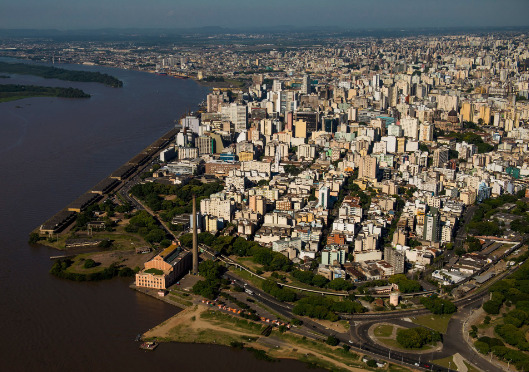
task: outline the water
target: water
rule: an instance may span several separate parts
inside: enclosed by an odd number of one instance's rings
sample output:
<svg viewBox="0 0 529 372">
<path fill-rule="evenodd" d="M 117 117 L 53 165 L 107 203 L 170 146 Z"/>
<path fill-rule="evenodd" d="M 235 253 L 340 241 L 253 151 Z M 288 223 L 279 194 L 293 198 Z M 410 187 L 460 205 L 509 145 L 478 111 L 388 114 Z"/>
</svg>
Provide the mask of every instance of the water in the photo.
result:
<svg viewBox="0 0 529 372">
<path fill-rule="evenodd" d="M 77 283 L 57 279 L 48 273 L 51 266 L 49 257 L 59 253 L 55 250 L 42 246 L 32 247 L 26 244 L 29 232 L 109 174 L 173 126 L 174 120 L 203 100 L 208 91 L 191 80 L 181 80 L 138 72 L 98 67 L 66 66 L 73 69 L 96 70 L 114 75 L 124 82 L 124 88 L 116 89 L 93 83 L 77 83 L 26 76 L 15 76 L 0 83 L 76 87 L 92 95 L 91 99 L 32 98 L 0 104 L 0 370 L 21 371 L 64 371 L 125 370 L 130 371 L 174 367 L 184 370 L 238 371 L 242 370 L 265 371 L 272 369 L 279 371 L 306 370 L 305 366 L 298 362 L 285 360 L 274 364 L 258 361 L 248 353 L 211 345 L 163 344 L 154 352 L 140 351 L 134 339 L 137 333 L 148 330 L 176 313 L 179 309 L 127 288 L 130 280 L 121 278 L 95 283 Z"/>
</svg>

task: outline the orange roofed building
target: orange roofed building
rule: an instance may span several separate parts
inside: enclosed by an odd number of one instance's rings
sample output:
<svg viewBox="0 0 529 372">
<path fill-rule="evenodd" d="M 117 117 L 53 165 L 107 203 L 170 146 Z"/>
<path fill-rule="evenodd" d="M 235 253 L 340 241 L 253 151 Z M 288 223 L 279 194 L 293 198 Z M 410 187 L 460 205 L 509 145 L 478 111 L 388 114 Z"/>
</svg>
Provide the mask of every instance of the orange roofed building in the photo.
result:
<svg viewBox="0 0 529 372">
<path fill-rule="evenodd" d="M 152 259 L 144 264 L 145 268 L 136 275 L 135 285 L 139 287 L 145 287 L 157 289 L 166 289 L 174 283 L 177 279 L 190 270 L 192 261 L 192 254 L 184 250 L 176 244 L 174 244 L 164 250 Z"/>
</svg>

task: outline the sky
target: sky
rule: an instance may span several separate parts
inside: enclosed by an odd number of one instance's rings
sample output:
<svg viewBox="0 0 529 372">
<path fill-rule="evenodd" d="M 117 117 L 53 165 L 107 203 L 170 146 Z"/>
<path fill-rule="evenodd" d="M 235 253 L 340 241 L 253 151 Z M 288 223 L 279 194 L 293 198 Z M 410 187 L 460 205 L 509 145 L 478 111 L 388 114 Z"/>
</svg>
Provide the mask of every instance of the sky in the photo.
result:
<svg viewBox="0 0 529 372">
<path fill-rule="evenodd" d="M 61 30 L 115 28 L 189 28 L 215 26 L 230 28 L 259 28 L 283 25 L 302 27 L 334 26 L 358 29 L 388 28 L 447 27 L 480 27 L 529 26 L 529 0 L 307 0 L 0 0 L 0 29 L 57 29 Z"/>
</svg>

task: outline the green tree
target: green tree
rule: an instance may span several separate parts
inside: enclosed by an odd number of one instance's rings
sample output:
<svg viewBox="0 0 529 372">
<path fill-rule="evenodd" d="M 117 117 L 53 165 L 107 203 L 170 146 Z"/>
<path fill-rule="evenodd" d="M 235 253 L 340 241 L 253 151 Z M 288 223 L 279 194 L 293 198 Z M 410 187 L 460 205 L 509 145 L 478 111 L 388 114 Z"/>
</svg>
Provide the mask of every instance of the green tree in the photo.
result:
<svg viewBox="0 0 529 372">
<path fill-rule="evenodd" d="M 337 346 L 339 344 L 339 340 L 333 335 L 329 335 L 325 342 L 329 345 L 333 346 Z"/>
</svg>

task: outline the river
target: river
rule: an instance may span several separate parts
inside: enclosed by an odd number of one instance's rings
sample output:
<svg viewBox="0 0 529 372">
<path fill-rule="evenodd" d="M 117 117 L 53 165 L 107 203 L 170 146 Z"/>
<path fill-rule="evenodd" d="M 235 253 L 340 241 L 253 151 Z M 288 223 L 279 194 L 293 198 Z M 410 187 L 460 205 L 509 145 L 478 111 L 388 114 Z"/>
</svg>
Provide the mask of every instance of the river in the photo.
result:
<svg viewBox="0 0 529 372">
<path fill-rule="evenodd" d="M 176 313 L 178 309 L 165 303 L 129 289 L 130 279 L 119 278 L 95 283 L 79 283 L 56 279 L 48 273 L 52 263 L 48 257 L 58 254 L 55 250 L 41 246 L 29 246 L 27 242 L 29 232 L 124 163 L 169 129 L 177 118 L 203 100 L 208 91 L 191 80 L 182 80 L 140 72 L 91 66 L 60 65 L 60 67 L 104 72 L 116 76 L 125 83 L 122 89 L 111 88 L 95 83 L 75 83 L 21 75 L 0 81 L 4 84 L 28 84 L 79 88 L 90 94 L 91 99 L 30 98 L 0 104 L 0 335 L 0 370 L 21 371 L 129 371 L 168 368 L 190 371 L 266 371 L 272 368 L 276 371 L 306 370 L 306 365 L 289 359 L 273 364 L 256 360 L 251 354 L 213 345 L 163 344 L 154 352 L 140 351 L 134 339 L 137 333 L 148 330 Z"/>
</svg>

